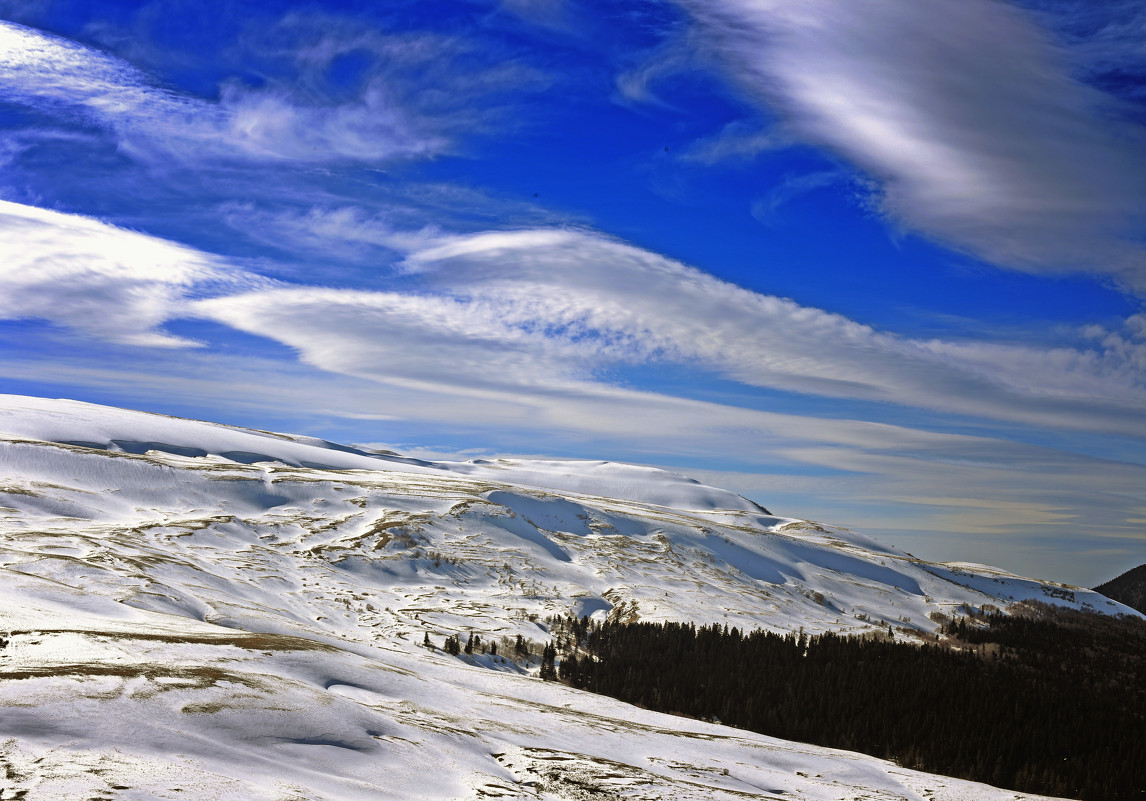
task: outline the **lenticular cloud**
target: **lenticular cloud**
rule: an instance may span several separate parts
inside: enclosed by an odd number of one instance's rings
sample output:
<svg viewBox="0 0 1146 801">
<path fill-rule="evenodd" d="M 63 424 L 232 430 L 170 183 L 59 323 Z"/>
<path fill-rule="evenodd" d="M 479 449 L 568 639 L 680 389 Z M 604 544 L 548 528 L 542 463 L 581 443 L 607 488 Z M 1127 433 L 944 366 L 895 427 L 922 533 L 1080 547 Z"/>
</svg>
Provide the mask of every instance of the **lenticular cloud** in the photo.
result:
<svg viewBox="0 0 1146 801">
<path fill-rule="evenodd" d="M 1095 430 L 1142 430 L 1138 412 L 1143 394 L 1136 362 L 1140 357 L 1137 339 L 1092 350 L 1031 348 L 986 342 L 961 343 L 918 340 L 875 329 L 836 314 L 741 288 L 684 264 L 589 230 L 527 229 L 442 238 L 408 255 L 405 280 L 386 292 L 290 286 L 239 293 L 195 303 L 191 313 L 292 346 L 306 362 L 323 369 L 389 383 L 413 382 L 449 393 L 494 392 L 596 397 L 609 391 L 608 371 L 625 364 L 686 364 L 746 385 L 840 398 L 882 402 L 1003 419 Z"/>
<path fill-rule="evenodd" d="M 257 285 L 261 282 L 246 274 L 228 269 L 219 260 L 193 249 L 82 217 L 0 201 L 0 319 L 43 319 L 93 337 L 122 344 L 158 347 L 186 347 L 196 343 L 160 330 L 161 324 L 178 315 L 187 298 L 213 288 Z"/>
</svg>

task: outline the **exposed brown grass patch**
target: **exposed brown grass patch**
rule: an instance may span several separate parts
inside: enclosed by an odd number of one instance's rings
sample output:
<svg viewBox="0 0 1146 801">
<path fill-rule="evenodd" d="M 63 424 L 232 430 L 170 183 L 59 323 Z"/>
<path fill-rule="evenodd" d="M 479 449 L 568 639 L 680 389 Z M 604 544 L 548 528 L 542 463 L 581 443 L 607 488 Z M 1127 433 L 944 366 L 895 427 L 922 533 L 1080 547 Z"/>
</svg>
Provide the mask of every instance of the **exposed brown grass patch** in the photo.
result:
<svg viewBox="0 0 1146 801">
<path fill-rule="evenodd" d="M 113 677 L 127 679 L 141 678 L 151 680 L 164 678 L 180 680 L 180 684 L 158 685 L 164 689 L 203 689 L 214 686 L 222 682 L 241 685 L 255 689 L 266 689 L 263 682 L 255 677 L 209 666 L 174 667 L 166 664 L 152 663 L 111 664 L 106 663 L 66 663 L 53 665 L 39 665 L 0 671 L 0 680 L 17 680 L 41 678 L 83 678 Z"/>
<path fill-rule="evenodd" d="M 151 632 L 81 631 L 62 629 L 12 630 L 11 635 L 75 634 L 102 639 L 129 640 L 178 644 L 198 644 L 231 646 L 254 651 L 312 651 L 334 653 L 340 649 L 324 643 L 295 636 L 270 633 L 200 634 L 170 634 Z"/>
</svg>

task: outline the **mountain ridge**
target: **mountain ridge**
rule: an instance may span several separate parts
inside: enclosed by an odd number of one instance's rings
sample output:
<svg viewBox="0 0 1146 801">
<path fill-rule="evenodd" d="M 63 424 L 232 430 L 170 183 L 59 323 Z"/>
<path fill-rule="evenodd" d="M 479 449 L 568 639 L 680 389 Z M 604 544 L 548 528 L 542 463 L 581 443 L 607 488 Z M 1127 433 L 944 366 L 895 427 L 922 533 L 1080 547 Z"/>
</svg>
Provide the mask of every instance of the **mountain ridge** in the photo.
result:
<svg viewBox="0 0 1146 801">
<path fill-rule="evenodd" d="M 577 782 L 588 781 L 608 797 L 626 797 L 607 776 L 626 775 L 624 787 L 658 786 L 662 798 L 732 798 L 764 787 L 806 798 L 839 798 L 838 782 L 903 798 L 929 787 L 940 798 L 1003 798 L 989 787 L 903 771 L 878 760 L 636 711 L 624 704 L 536 681 L 537 660 L 505 660 L 504 643 L 547 639 L 546 616 L 569 614 L 715 623 L 767 630 L 932 636 L 951 614 L 1029 599 L 1120 614 L 1131 611 L 1089 590 L 1020 577 L 993 568 L 924 562 L 855 532 L 769 514 L 745 498 L 663 471 L 597 462 L 411 463 L 333 449 L 299 438 L 59 401 L 0 396 L 0 628 L 11 642 L 0 653 L 0 706 L 12 712 L 0 726 L 11 773 L 45 788 L 45 765 L 86 767 L 46 797 L 73 798 L 111 750 L 131 757 L 119 784 L 143 770 L 148 797 L 183 797 L 154 777 L 187 773 L 209 798 L 224 788 L 249 798 L 537 798 L 530 785 L 560 763 L 564 778 L 546 780 L 550 798 L 578 798 Z M 503 651 L 458 659 L 420 645 L 471 631 Z M 442 780 L 425 784 L 417 765 L 454 764 Z M 316 451 L 347 467 L 315 467 Z"/>
</svg>

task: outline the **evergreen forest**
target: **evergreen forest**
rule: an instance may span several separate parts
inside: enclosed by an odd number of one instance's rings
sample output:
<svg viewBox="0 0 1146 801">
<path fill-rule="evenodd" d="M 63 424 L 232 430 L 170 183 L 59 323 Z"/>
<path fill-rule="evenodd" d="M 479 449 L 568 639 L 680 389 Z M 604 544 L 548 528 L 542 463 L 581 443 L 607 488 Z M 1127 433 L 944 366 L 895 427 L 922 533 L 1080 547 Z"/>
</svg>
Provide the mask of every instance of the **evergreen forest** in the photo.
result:
<svg viewBox="0 0 1146 801">
<path fill-rule="evenodd" d="M 796 633 L 782 634 L 686 623 L 598 622 L 569 617 L 549 621 L 557 639 L 546 649 L 549 665 L 560 654 L 558 669 L 545 676 L 655 710 L 711 720 L 781 738 L 852 750 L 896 761 L 906 767 L 974 780 L 1021 791 L 1095 801 L 1146 799 L 1146 622 L 1028 604 L 1017 614 L 975 614 L 948 621 L 935 641 L 897 641 L 894 634 L 866 638 Z"/>
<path fill-rule="evenodd" d="M 1095 588 L 1100 593 L 1146 614 L 1146 564 L 1138 566 Z"/>
</svg>

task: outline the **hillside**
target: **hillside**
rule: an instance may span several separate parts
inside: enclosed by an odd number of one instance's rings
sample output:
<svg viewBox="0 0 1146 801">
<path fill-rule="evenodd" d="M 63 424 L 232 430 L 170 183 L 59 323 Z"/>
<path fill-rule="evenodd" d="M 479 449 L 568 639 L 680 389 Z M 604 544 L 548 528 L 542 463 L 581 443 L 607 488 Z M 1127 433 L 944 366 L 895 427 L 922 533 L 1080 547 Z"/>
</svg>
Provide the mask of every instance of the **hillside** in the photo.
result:
<svg viewBox="0 0 1146 801">
<path fill-rule="evenodd" d="M 1136 617 L 1101 615 L 1030 602 L 1012 606 L 1010 612 L 962 617 L 945 625 L 944 636 L 926 644 L 885 637 L 811 636 L 695 626 L 688 623 L 616 623 L 566 619 L 558 622 L 559 676 L 573 686 L 599 692 L 652 709 L 712 720 L 773 736 L 851 750 L 895 760 L 898 764 L 1025 791 L 1096 801 L 1139 798 L 1146 779 L 1146 621 Z"/>
<path fill-rule="evenodd" d="M 23 798 L 776 798 L 1015 798 L 1014 793 L 901 769 L 892 763 L 649 712 L 534 678 L 536 659 L 506 660 L 510 642 L 547 640 L 546 616 L 571 614 L 599 619 L 725 623 L 748 630 L 860 633 L 895 628 L 902 636 L 934 634 L 945 617 L 961 609 L 990 610 L 1024 599 L 1125 614 L 1130 610 L 1091 591 L 1022 577 L 979 565 L 928 563 L 849 531 L 772 515 L 751 501 L 661 470 L 596 462 L 429 462 L 314 440 L 69 402 L 5 396 L 0 401 L 0 627 L 7 634 L 0 655 L 0 752 L 11 789 Z M 498 655 L 450 656 L 439 650 L 447 636 L 472 632 L 501 647 Z"/>
<path fill-rule="evenodd" d="M 1134 568 L 1096 587 L 1095 591 L 1105 596 L 1128 606 L 1140 612 L 1146 613 L 1146 564 Z"/>
</svg>

